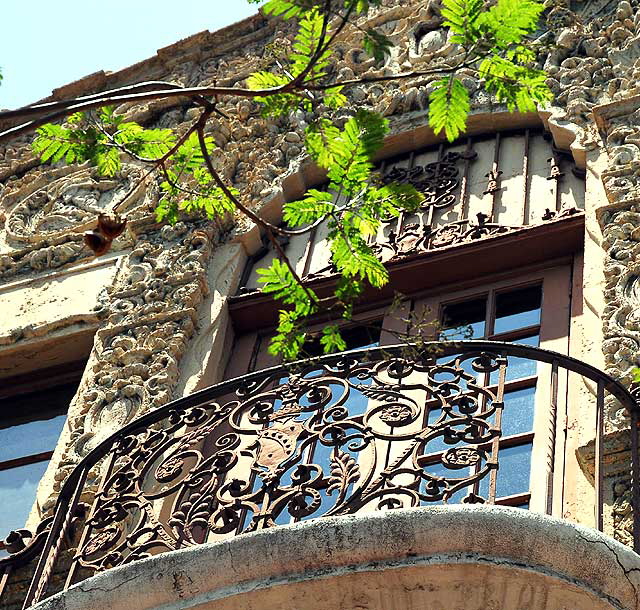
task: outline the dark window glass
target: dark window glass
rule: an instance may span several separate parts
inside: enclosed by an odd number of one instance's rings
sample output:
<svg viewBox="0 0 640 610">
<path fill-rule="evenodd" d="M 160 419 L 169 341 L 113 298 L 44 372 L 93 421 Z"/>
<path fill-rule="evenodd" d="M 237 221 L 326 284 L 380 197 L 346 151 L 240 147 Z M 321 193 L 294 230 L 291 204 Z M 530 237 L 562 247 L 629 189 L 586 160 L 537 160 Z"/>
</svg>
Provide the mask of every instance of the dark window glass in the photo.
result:
<svg viewBox="0 0 640 610">
<path fill-rule="evenodd" d="M 499 450 L 499 468 L 497 476 L 496 489 L 496 497 L 498 498 L 512 495 L 528 493 L 530 485 L 531 457 L 532 444 L 525 444 Z M 480 482 L 480 493 L 484 498 L 488 497 L 489 481 L 489 476 L 487 476 Z"/>
<path fill-rule="evenodd" d="M 355 326 L 341 330 L 341 334 L 347 345 L 347 350 L 351 350 L 372 347 L 376 347 L 379 345 L 381 329 L 381 321 L 375 321 L 363 326 Z M 319 334 L 306 342 L 302 349 L 301 356 L 307 358 L 323 356 L 323 348 L 320 342 L 320 336 Z"/>
<path fill-rule="evenodd" d="M 508 362 L 506 374 L 506 381 L 511 381 L 537 375 L 537 361 L 532 359 L 508 356 Z M 537 347 L 539 346 L 539 335 L 535 334 L 512 341 L 512 343 Z M 498 380 L 498 370 L 490 374 L 490 384 L 497 384 Z"/>
<path fill-rule="evenodd" d="M 540 286 L 519 289 L 514 291 L 496 294 L 496 309 L 494 334 L 498 334 L 540 324 L 540 313 L 542 292 Z"/>
<path fill-rule="evenodd" d="M 37 488 L 41 478 L 46 469 L 66 420 L 66 410 L 77 388 L 77 383 L 66 383 L 39 391 L 0 398 L 0 540 L 6 536 L 10 530 L 22 528 L 34 502 Z"/>
<path fill-rule="evenodd" d="M 485 336 L 486 297 L 482 297 L 467 301 L 445 305 L 443 312 L 443 316 L 442 323 L 443 329 L 440 336 L 441 340 L 458 340 L 479 339 Z"/>
</svg>

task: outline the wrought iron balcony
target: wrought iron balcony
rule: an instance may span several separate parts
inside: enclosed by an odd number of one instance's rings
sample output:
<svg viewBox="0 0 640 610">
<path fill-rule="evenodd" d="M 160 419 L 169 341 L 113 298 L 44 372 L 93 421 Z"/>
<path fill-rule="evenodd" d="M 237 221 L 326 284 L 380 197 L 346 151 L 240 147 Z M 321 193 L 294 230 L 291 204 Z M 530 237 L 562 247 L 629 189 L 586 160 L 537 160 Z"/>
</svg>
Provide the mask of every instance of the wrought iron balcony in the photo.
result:
<svg viewBox="0 0 640 610">
<path fill-rule="evenodd" d="M 0 585 L 8 583 L 11 570 L 33 561 L 33 576 L 24 607 L 30 606 L 59 586 L 50 585 L 52 574 L 65 571 L 66 587 L 97 572 L 160 553 L 311 518 L 457 502 L 509 504 L 526 507 L 533 498 L 513 481 L 514 467 L 527 461 L 512 451 L 533 443 L 533 429 L 508 397 L 511 392 L 532 388 L 548 419 L 551 438 L 544 439 L 546 483 L 553 480 L 555 418 L 562 390 L 582 376 L 594 389 L 595 477 L 594 524 L 603 528 L 603 438 L 605 401 L 618 400 L 631 417 L 633 508 L 640 509 L 638 479 L 638 408 L 631 394 L 614 379 L 578 360 L 529 346 L 485 341 L 461 341 L 357 350 L 257 372 L 219 384 L 169 404 L 129 424 L 95 448 L 64 483 L 53 518 L 43 523 L 38 534 L 24 547 L 20 534 L 13 534 L 12 555 L 0 561 Z M 78 516 L 78 508 L 88 480 L 100 480 L 90 511 Z M 551 511 L 553 486 L 545 483 L 539 505 Z M 634 510 L 634 537 L 636 553 L 640 546 L 640 510 Z M 70 566 L 62 561 L 64 545 L 76 549 Z"/>
</svg>

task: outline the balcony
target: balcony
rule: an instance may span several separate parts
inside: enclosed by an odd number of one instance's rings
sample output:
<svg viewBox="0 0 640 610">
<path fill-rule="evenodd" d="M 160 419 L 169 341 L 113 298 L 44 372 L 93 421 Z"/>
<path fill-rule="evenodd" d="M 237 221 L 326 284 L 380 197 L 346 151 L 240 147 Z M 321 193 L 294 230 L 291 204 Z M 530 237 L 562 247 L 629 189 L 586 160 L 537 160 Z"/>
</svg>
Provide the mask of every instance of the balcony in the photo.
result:
<svg viewBox="0 0 640 610">
<path fill-rule="evenodd" d="M 626 576 L 640 569 L 640 559 L 628 549 L 593 530 L 605 530 L 607 507 L 604 485 L 604 405 L 617 400 L 630 414 L 634 551 L 640 548 L 638 408 L 630 392 L 604 373 L 572 358 L 530 346 L 486 341 L 463 341 L 362 349 L 257 372 L 219 384 L 169 404 L 137 420 L 97 446 L 65 482 L 53 517 L 29 540 L 25 531 L 12 535 L 10 557 L 0 560 L 0 592 L 15 570 L 31 573 L 24 608 L 63 589 L 78 596 L 77 583 L 114 574 L 162 560 L 167 551 L 179 551 L 171 562 L 201 563 L 224 573 L 222 549 L 233 548 L 245 558 L 244 568 L 233 567 L 236 580 L 265 571 L 245 562 L 263 562 L 258 553 L 280 548 L 285 569 L 303 571 L 314 556 L 316 569 L 350 565 L 362 554 L 362 562 L 395 560 L 382 550 L 393 547 L 396 553 L 482 556 L 510 557 L 509 571 L 528 561 L 573 583 L 604 597 L 611 605 L 572 601 L 584 608 L 627 607 L 611 590 L 616 560 Z M 563 479 L 558 471 L 556 424 L 565 396 L 586 395 L 594 398 L 584 416 L 593 417 L 594 461 L 586 467 L 593 479 L 591 530 L 539 514 L 556 514 L 554 495 Z M 300 540 L 330 537 L 323 554 L 291 550 Z M 527 389 L 535 399 L 537 424 L 518 401 L 509 398 Z M 463 570 L 463 577 L 488 582 L 480 564 Z M 89 511 L 81 509 L 90 488 L 96 489 Z M 212 549 L 213 555 L 188 555 L 201 549 Z M 280 572 L 262 575 L 268 580 L 284 576 Z M 604 566 L 593 571 L 585 558 Z M 617 558 L 592 555 L 608 551 Z"/>
</svg>

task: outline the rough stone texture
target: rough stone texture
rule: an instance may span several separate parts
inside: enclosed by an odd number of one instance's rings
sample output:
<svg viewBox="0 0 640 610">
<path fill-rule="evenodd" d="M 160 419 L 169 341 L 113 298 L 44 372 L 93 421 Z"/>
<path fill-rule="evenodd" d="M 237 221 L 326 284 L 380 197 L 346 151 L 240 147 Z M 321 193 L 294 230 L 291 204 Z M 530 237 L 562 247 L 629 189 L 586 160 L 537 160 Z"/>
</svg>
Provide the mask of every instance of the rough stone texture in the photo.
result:
<svg viewBox="0 0 640 610">
<path fill-rule="evenodd" d="M 52 508 L 62 482 L 82 457 L 102 440 L 136 417 L 170 400 L 179 376 L 179 362 L 194 331 L 200 305 L 208 290 L 206 279 L 207 265 L 211 250 L 212 230 L 194 229 L 180 223 L 174 227 L 165 227 L 158 233 L 138 240 L 113 283 L 108 289 L 108 316 L 96 334 L 92 355 L 78 393 L 69 411 L 69 434 L 64 452 L 57 465 L 53 496 L 43 505 L 44 512 Z"/>
<path fill-rule="evenodd" d="M 638 608 L 640 585 L 640 558 L 616 541 L 589 529 L 517 509 L 501 507 L 457 506 L 390 511 L 362 516 L 321 519 L 290 526 L 284 526 L 220 542 L 177 551 L 116 568 L 89 579 L 35 606 L 39 610 L 124 609 L 177 608 L 271 609 L 280 608 L 440 608 L 450 610 L 594 610 Z"/>
</svg>

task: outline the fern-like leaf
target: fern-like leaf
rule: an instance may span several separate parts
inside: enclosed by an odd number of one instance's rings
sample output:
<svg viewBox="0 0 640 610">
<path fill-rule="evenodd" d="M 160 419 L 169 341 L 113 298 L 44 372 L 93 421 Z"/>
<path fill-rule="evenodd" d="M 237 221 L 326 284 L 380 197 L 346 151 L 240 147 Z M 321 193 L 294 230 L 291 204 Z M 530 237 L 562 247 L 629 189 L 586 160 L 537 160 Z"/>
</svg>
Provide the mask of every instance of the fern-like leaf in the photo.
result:
<svg viewBox="0 0 640 610">
<path fill-rule="evenodd" d="M 429 115 L 429 124 L 437 135 L 444 131 L 449 142 L 454 140 L 466 129 L 466 120 L 470 110 L 469 93 L 462 83 L 452 76 L 444 78 L 437 82 L 430 96 Z"/>
</svg>

